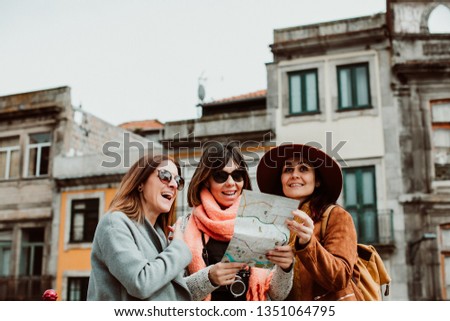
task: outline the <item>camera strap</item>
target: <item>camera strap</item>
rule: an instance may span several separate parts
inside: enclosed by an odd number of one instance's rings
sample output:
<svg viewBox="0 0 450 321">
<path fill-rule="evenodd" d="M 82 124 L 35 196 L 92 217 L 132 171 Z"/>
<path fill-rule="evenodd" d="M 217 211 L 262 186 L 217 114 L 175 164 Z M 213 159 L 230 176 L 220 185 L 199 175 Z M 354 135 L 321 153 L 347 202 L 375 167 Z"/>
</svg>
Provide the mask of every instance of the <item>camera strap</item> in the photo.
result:
<svg viewBox="0 0 450 321">
<path fill-rule="evenodd" d="M 209 262 L 208 253 L 206 247 L 206 243 L 204 235 L 204 233 L 202 230 L 201 234 L 203 246 L 202 253 L 202 257 L 207 267 L 208 265 L 209 267 Z"/>
</svg>

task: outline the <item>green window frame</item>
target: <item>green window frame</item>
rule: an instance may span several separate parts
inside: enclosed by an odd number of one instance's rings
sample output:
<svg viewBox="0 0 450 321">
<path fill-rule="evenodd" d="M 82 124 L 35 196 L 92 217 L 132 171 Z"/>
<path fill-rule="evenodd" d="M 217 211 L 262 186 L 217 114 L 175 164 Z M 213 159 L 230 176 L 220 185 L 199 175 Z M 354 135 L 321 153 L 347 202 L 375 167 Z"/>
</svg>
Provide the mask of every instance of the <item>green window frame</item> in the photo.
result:
<svg viewBox="0 0 450 321">
<path fill-rule="evenodd" d="M 376 193 L 375 168 L 374 166 L 367 166 L 363 167 L 359 167 L 343 169 L 344 177 L 344 205 L 346 209 L 352 216 L 358 236 L 358 243 L 366 243 L 375 244 L 379 243 L 378 210 L 377 212 Z"/>
<path fill-rule="evenodd" d="M 10 276 L 10 269 L 12 254 L 12 230 L 0 230 L 0 277 Z"/>
<path fill-rule="evenodd" d="M 370 79 L 368 62 L 356 64 L 337 66 L 338 92 L 338 110 L 340 111 L 365 108 L 372 108 L 371 102 Z"/>
<path fill-rule="evenodd" d="M 289 115 L 315 114 L 320 112 L 319 105 L 318 75 L 317 69 L 308 69 L 310 70 L 305 70 L 288 73 L 289 83 Z"/>
</svg>

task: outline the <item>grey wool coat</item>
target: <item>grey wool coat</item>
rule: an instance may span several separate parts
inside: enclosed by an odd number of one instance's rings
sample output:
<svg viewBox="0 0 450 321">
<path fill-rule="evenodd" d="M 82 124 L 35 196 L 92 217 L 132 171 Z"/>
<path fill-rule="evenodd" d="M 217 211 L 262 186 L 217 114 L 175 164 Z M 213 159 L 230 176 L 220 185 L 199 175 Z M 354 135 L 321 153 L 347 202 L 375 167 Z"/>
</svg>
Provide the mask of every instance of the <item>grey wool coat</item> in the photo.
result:
<svg viewBox="0 0 450 321">
<path fill-rule="evenodd" d="M 156 300 L 160 301 L 191 300 L 191 295 L 183 278 L 184 270 L 191 260 L 191 252 L 185 243 L 179 239 L 168 243 L 161 228 L 152 226 L 147 219 L 143 225 L 130 219 L 122 212 L 112 212 L 104 215 L 100 220 L 96 229 L 91 256 L 91 264 L 92 268 L 89 282 L 87 300 L 113 300 L 117 301 L 132 300 Z"/>
</svg>

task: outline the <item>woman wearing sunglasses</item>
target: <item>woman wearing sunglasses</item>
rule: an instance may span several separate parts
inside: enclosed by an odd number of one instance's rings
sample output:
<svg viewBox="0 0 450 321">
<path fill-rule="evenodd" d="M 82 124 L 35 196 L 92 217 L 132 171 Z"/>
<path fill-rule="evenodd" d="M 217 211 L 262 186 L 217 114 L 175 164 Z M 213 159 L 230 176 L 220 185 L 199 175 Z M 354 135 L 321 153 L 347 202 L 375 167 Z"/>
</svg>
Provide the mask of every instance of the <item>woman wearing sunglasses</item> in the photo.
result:
<svg viewBox="0 0 450 321">
<path fill-rule="evenodd" d="M 205 149 L 188 189 L 188 204 L 194 209 L 187 219 L 184 235 L 187 243 L 191 250 L 193 258 L 187 269 L 189 275 L 186 279 L 194 300 L 211 300 L 218 301 L 239 300 L 243 301 L 260 300 L 283 300 L 287 295 L 292 285 L 292 277 L 293 254 L 289 245 L 279 247 L 270 251 L 266 254 L 268 259 L 277 265 L 273 270 L 249 267 L 242 263 L 220 262 L 234 232 L 234 223 L 243 189 L 251 189 L 250 179 L 247 170 L 247 165 L 238 147 L 233 145 L 224 145 L 216 142 L 208 145 Z"/>
<path fill-rule="evenodd" d="M 192 300 L 183 276 L 184 269 L 191 260 L 191 252 L 184 241 L 179 220 L 174 229 L 170 227 L 174 220 L 174 210 L 177 193 L 184 187 L 184 181 L 180 174 L 180 167 L 175 161 L 164 155 L 153 156 L 145 156 L 138 160 L 130 169 L 123 178 L 116 194 L 111 203 L 107 214 L 102 217 L 97 226 L 94 237 L 91 258 L 92 269 L 88 289 L 88 300 Z M 173 232 L 173 237 L 170 243 L 166 240 L 169 232 Z"/>
</svg>

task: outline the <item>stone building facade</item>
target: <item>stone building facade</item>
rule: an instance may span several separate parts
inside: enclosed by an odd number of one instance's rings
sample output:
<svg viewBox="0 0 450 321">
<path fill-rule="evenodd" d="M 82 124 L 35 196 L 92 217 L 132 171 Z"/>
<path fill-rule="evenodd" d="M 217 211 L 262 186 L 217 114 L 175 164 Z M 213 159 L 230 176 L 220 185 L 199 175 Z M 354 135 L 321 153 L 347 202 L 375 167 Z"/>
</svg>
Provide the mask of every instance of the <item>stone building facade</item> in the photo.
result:
<svg viewBox="0 0 450 321">
<path fill-rule="evenodd" d="M 450 1 L 393 1 L 387 1 L 386 12 L 369 16 L 275 30 L 272 48 L 274 61 L 267 64 L 268 86 L 268 109 L 278 144 L 286 142 L 311 143 L 331 153 L 341 163 L 344 174 L 344 190 L 339 200 L 352 214 L 356 225 L 360 242 L 375 244 L 384 259 L 392 278 L 391 295 L 386 299 L 399 300 L 437 300 L 450 298 L 450 180 L 449 174 L 450 136 L 450 33 L 431 34 L 428 27 L 430 14 L 439 7 L 450 8 Z"/>
<path fill-rule="evenodd" d="M 72 106 L 69 87 L 55 88 L 0 97 L 0 300 L 39 300 L 44 290 L 54 286 L 57 267 L 57 259 L 60 206 L 56 177 L 78 170 L 85 176 L 98 170 L 100 163 L 91 163 L 91 167 L 80 161 L 71 162 L 74 158 L 83 157 L 101 152 L 107 142 L 114 142 L 123 147 L 126 138 L 130 141 L 139 141 L 144 145 L 148 141 L 141 137 L 109 124 L 92 115 Z"/>
<path fill-rule="evenodd" d="M 207 143 L 213 141 L 238 144 L 246 158 L 253 189 L 257 191 L 256 176 L 256 167 L 261 156 L 269 146 L 274 146 L 274 133 L 271 129 L 269 115 L 266 108 L 266 89 L 254 92 L 201 104 L 201 118 L 169 122 L 165 123 L 162 143 L 165 151 L 179 159 L 182 166 L 183 174 L 186 180 L 186 187 L 189 183 L 201 157 L 202 147 Z M 187 188 L 178 197 L 180 206 L 177 211 L 177 215 L 183 215 L 190 211 L 187 205 Z"/>
</svg>

